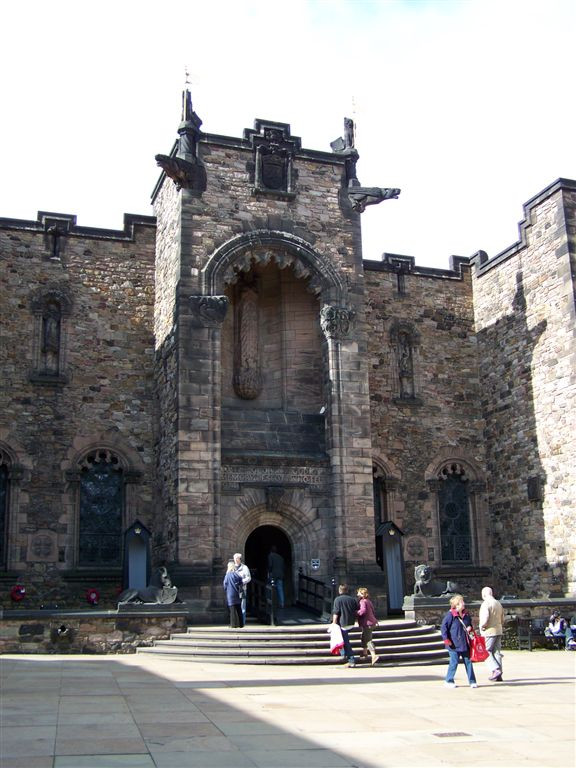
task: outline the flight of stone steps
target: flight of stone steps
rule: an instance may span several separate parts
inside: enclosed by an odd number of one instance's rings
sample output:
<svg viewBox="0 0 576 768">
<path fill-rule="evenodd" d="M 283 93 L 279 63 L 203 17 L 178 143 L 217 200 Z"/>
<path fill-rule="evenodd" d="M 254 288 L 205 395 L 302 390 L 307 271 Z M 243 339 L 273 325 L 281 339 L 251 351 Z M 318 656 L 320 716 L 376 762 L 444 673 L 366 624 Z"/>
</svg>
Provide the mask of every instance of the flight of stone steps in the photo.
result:
<svg viewBox="0 0 576 768">
<path fill-rule="evenodd" d="M 186 633 L 172 635 L 169 640 L 157 640 L 152 647 L 138 647 L 138 653 L 159 655 L 186 661 L 193 661 L 244 664 L 319 665 L 342 664 L 342 658 L 330 655 L 327 623 L 311 623 L 292 626 L 280 626 L 248 625 L 240 630 L 219 626 L 191 626 Z M 378 665 L 421 665 L 446 663 L 448 655 L 439 632 L 433 627 L 399 619 L 382 621 L 375 629 L 373 638 L 379 658 Z M 359 660 L 360 642 L 360 630 L 356 628 L 349 633 L 358 664 L 370 665 L 370 661 Z"/>
</svg>

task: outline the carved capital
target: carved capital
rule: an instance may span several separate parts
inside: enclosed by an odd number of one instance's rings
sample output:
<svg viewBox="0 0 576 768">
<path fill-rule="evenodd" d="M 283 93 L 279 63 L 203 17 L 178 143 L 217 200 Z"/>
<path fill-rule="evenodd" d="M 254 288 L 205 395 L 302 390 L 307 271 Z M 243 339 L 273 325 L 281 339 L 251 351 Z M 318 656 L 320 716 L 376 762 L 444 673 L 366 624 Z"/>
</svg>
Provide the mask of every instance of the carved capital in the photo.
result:
<svg viewBox="0 0 576 768">
<path fill-rule="evenodd" d="M 189 297 L 189 306 L 193 316 L 192 320 L 195 325 L 203 327 L 218 327 L 224 320 L 228 306 L 228 298 L 224 296 L 194 295 Z"/>
<path fill-rule="evenodd" d="M 321 328 L 327 339 L 331 339 L 340 340 L 346 338 L 350 333 L 356 314 L 354 309 L 350 308 L 326 305 L 321 308 L 320 318 Z"/>
</svg>

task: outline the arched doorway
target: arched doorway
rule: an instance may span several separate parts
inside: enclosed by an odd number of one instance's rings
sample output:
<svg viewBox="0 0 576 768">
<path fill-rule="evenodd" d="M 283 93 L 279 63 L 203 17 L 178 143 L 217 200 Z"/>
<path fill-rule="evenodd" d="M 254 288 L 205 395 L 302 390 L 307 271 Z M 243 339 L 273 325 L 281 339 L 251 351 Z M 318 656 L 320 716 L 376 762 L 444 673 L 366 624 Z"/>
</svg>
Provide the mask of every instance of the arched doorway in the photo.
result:
<svg viewBox="0 0 576 768">
<path fill-rule="evenodd" d="M 280 528 L 270 525 L 262 525 L 255 529 L 247 538 L 245 546 L 244 559 L 252 574 L 253 579 L 267 581 L 267 571 L 268 555 L 272 546 L 276 546 L 277 552 L 284 558 L 285 566 L 285 578 L 284 582 L 286 603 L 287 607 L 293 603 L 292 547 L 287 536 Z"/>
</svg>

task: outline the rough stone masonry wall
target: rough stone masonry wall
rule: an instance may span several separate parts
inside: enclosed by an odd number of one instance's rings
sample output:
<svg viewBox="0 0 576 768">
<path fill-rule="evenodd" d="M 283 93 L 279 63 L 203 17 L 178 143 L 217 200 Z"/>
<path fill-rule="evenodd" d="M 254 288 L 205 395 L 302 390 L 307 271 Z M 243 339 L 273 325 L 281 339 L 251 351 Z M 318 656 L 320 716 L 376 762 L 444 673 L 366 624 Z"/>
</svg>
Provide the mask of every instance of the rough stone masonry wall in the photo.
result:
<svg viewBox="0 0 576 768">
<path fill-rule="evenodd" d="M 358 356 L 350 366 L 350 380 L 366 375 L 361 369 L 365 352 L 362 274 L 357 217 L 343 217 L 338 198 L 344 164 L 337 158 L 314 160 L 305 155 L 294 158 L 297 175 L 297 196 L 293 201 L 255 195 L 246 165 L 253 159 L 253 151 L 240 141 L 207 136 L 200 141 L 198 151 L 206 169 L 207 189 L 199 198 L 182 191 L 181 230 L 181 256 L 179 322 L 179 387 L 186 387 L 186 397 L 180 402 L 178 443 L 180 486 L 187 494 L 179 494 L 179 538 L 181 555 L 192 562 L 196 552 L 205 561 L 211 553 L 219 555 L 219 522 L 209 502 L 217 499 L 219 455 L 219 385 L 210 362 L 211 349 L 220 349 L 214 335 L 191 331 L 185 297 L 203 292 L 202 271 L 213 252 L 236 235 L 257 230 L 276 230 L 298 236 L 333 264 L 351 288 L 351 300 L 356 306 L 359 334 Z M 351 503 L 350 514 L 360 516 L 363 522 L 371 502 L 368 417 L 365 385 L 355 382 L 352 405 L 362 417 L 356 418 L 354 442 L 348 433 L 348 448 L 344 455 L 345 471 Z M 184 331 L 193 335 L 189 340 L 184 337 Z M 163 187 L 173 182 L 164 179 Z"/>
<path fill-rule="evenodd" d="M 436 491 L 426 481 L 446 459 L 463 460 L 476 469 L 479 486 L 477 502 L 476 553 L 474 567 L 466 574 L 458 573 L 457 580 L 462 589 L 470 590 L 477 587 L 478 568 L 490 567 L 491 561 L 490 529 L 481 506 L 484 496 L 481 486 L 485 462 L 477 364 L 477 346 L 474 332 L 470 269 L 463 266 L 461 280 L 455 276 L 431 276 L 424 273 L 405 275 L 405 291 L 399 292 L 397 275 L 390 271 L 381 271 L 378 264 L 365 261 L 367 300 L 367 321 L 370 328 L 369 345 L 370 396 L 373 451 L 376 462 L 385 470 L 389 504 L 388 517 L 403 531 L 405 574 L 408 593 L 412 591 L 415 565 L 426 561 L 438 569 L 441 565 Z M 393 344 L 393 330 L 400 322 L 411 330 L 415 340 L 413 349 L 415 396 L 412 400 L 399 398 L 397 351 Z"/>
<path fill-rule="evenodd" d="M 89 235 L 74 230 L 60 238 L 60 255 L 55 259 L 49 249 L 51 241 L 36 222 L 0 221 L 0 293 L 3 377 L 0 392 L 0 439 L 23 471 L 12 481 L 9 565 L 41 580 L 47 568 L 70 569 L 76 565 L 76 491 L 66 474 L 84 450 L 104 443 L 123 453 L 135 475 L 127 490 L 127 514 L 140 517 L 145 524 L 152 526 L 155 477 L 153 446 L 153 344 L 152 325 L 154 293 L 153 277 L 155 234 L 152 220 L 134 226 L 133 234 L 91 230 Z M 40 288 L 57 287 L 71 297 L 71 313 L 63 322 L 67 383 L 44 385 L 30 381 L 38 326 L 31 307 L 31 297 Z M 48 554 L 31 546 L 38 531 L 55 544 Z M 92 577 L 88 586 L 99 587 Z"/>
<path fill-rule="evenodd" d="M 574 248 L 576 192 L 573 185 L 566 190 L 555 184 L 526 206 L 527 216 L 521 230 L 523 242 L 481 267 L 474 279 L 474 302 L 481 368 L 482 402 L 485 415 L 491 515 L 499 549 L 494 569 L 505 592 L 526 596 L 572 593 L 576 590 L 576 544 L 574 520 L 576 433 L 576 360 L 574 294 Z"/>
</svg>

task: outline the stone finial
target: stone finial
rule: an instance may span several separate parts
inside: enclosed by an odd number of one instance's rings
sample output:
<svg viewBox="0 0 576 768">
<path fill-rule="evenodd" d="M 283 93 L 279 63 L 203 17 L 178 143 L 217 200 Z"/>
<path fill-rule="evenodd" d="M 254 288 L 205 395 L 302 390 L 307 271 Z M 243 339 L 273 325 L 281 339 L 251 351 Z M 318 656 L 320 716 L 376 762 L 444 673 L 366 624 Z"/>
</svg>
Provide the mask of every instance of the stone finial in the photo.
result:
<svg viewBox="0 0 576 768">
<path fill-rule="evenodd" d="M 186 88 L 182 95 L 182 119 L 178 129 L 179 139 L 174 153 L 170 156 L 159 154 L 155 156 L 156 162 L 174 182 L 178 189 L 189 189 L 201 195 L 206 189 L 206 170 L 198 158 L 197 145 L 201 135 L 200 128 L 202 121 L 193 110 L 190 90 Z"/>
</svg>

